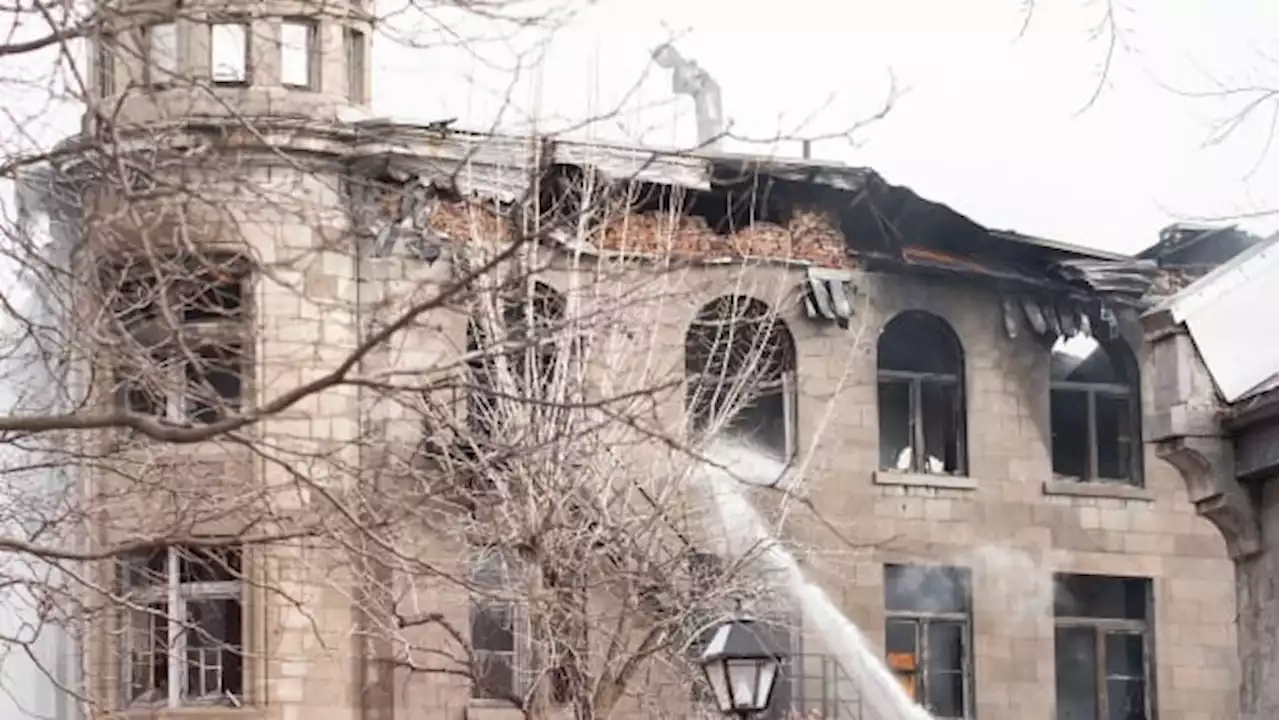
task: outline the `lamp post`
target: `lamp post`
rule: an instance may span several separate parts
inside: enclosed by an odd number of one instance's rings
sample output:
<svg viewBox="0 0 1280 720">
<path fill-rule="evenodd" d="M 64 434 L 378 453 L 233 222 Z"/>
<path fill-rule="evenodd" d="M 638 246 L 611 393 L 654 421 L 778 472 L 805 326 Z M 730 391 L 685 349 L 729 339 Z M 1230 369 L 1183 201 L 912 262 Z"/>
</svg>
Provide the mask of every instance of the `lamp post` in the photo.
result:
<svg viewBox="0 0 1280 720">
<path fill-rule="evenodd" d="M 699 660 L 719 710 L 723 715 L 744 720 L 768 708 L 784 656 L 770 642 L 767 627 L 745 616 L 724 622 L 713 629 Z"/>
</svg>

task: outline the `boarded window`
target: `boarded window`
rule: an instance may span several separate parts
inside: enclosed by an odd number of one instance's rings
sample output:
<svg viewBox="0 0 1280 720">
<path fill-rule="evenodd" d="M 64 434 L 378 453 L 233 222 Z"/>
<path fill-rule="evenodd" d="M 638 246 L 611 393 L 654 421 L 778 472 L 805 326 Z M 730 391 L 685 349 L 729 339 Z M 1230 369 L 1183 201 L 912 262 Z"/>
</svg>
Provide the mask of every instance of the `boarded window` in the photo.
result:
<svg viewBox="0 0 1280 720">
<path fill-rule="evenodd" d="M 963 356 L 959 340 L 944 320 L 923 312 L 909 311 L 896 316 L 882 331 L 877 345 L 878 399 L 881 469 L 909 472 L 945 474 L 966 473 L 966 449 Z"/>
</svg>

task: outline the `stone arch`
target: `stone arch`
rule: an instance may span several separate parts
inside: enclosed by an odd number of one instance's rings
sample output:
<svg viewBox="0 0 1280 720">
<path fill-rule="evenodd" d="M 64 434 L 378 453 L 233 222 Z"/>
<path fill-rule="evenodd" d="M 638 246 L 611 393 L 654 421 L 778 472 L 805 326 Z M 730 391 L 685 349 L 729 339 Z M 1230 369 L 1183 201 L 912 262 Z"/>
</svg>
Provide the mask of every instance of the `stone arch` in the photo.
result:
<svg viewBox="0 0 1280 720">
<path fill-rule="evenodd" d="M 1138 486 L 1143 485 L 1141 383 L 1136 356 L 1126 343 L 1120 340 L 1101 341 L 1078 335 L 1070 339 L 1059 340 L 1050 351 L 1050 419 L 1053 473 L 1058 477 L 1083 481 L 1121 482 Z"/>
<path fill-rule="evenodd" d="M 796 453 L 796 350 L 793 336 L 787 325 L 767 302 L 744 295 L 725 295 L 708 302 L 698 310 L 685 335 L 686 405 L 693 429 L 698 432 L 714 429 L 721 434 L 743 438 L 779 459 L 789 461 Z"/>
<path fill-rule="evenodd" d="M 907 472 L 962 475 L 967 473 L 967 418 L 964 350 L 961 341 L 950 325 L 940 317 L 920 310 L 909 310 L 898 314 L 883 327 L 877 342 L 877 392 L 881 469 Z"/>
</svg>

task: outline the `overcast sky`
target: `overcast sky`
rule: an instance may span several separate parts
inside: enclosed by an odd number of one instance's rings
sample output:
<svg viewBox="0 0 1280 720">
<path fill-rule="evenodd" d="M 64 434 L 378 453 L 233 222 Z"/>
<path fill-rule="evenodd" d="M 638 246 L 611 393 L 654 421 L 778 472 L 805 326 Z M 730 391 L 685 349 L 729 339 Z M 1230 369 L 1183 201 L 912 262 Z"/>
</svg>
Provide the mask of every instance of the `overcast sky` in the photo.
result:
<svg viewBox="0 0 1280 720">
<path fill-rule="evenodd" d="M 983 224 L 1116 251 L 1134 252 L 1154 242 L 1160 228 L 1174 221 L 1216 218 L 1277 208 L 1278 170 L 1273 98 L 1221 143 L 1206 145 L 1216 126 L 1257 96 L 1239 92 L 1226 97 L 1187 97 L 1221 88 L 1277 87 L 1277 4 L 1274 0 L 1137 0 L 1114 6 L 1120 44 L 1100 97 L 1090 106 L 1107 48 L 1105 38 L 1090 39 L 1107 7 L 1099 0 L 1039 2 L 1023 35 L 1023 0 L 790 0 L 780 3 L 715 0 L 602 0 L 561 27 L 546 50 L 529 36 L 506 42 L 467 43 L 467 49 L 412 50 L 381 39 L 376 47 L 375 113 L 431 118 L 458 117 L 460 126 L 487 127 L 499 117 L 505 127 L 519 128 L 536 118 L 543 129 L 559 129 L 586 118 L 608 115 L 577 133 L 605 139 L 682 146 L 696 142 L 691 100 L 672 96 L 669 76 L 649 63 L 649 49 L 674 36 L 679 50 L 705 67 L 722 86 L 725 111 L 737 133 L 759 138 L 840 132 L 873 114 L 885 100 L 891 72 L 904 92 L 886 118 L 856 133 L 856 145 L 840 138 L 814 144 L 815 156 L 874 168 L 888 179 L 955 208 Z M 756 145 L 754 151 L 799 154 L 797 143 Z M 1269 216 L 1245 222 L 1254 231 L 1274 231 L 1277 219 Z M 512 58 L 520 54 L 524 68 L 513 83 Z"/>
</svg>

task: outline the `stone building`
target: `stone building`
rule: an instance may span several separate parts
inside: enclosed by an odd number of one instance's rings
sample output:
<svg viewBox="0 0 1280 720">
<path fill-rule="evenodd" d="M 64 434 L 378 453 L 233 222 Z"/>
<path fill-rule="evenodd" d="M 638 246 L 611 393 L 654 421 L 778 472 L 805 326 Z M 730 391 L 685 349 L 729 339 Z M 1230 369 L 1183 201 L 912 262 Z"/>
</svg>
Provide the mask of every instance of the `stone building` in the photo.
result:
<svg viewBox="0 0 1280 720">
<path fill-rule="evenodd" d="M 1277 456 L 1277 333 L 1280 323 L 1273 300 L 1278 277 L 1277 238 L 1273 235 L 1246 250 L 1144 315 L 1155 380 L 1147 432 L 1159 455 L 1178 467 L 1186 483 L 1189 501 L 1218 528 L 1236 567 L 1237 626 L 1241 668 L 1241 718 L 1268 718 L 1277 715 L 1277 513 L 1276 490 Z"/>
<path fill-rule="evenodd" d="M 209 14 L 192 2 L 181 20 L 99 39 L 132 52 L 96 54 L 97 108 L 86 119 L 85 138 L 110 138 L 108 153 L 87 148 L 63 169 L 85 196 L 82 240 L 71 263 L 82 274 L 193 244 L 216 251 L 233 225 L 257 265 L 235 261 L 207 272 L 234 279 L 184 333 L 232 339 L 239 358 L 205 380 L 230 404 L 261 405 L 285 389 L 321 380 L 377 327 L 378 301 L 392 287 L 441 286 L 457 273 L 462 238 L 502 239 L 519 227 L 475 208 L 518 205 L 547 188 L 568 188 L 549 203 L 572 212 L 587 183 L 626 187 L 624 212 L 582 235 L 538 234 L 551 266 L 539 282 L 567 296 L 581 258 L 606 256 L 635 263 L 618 281 L 643 286 L 659 261 L 680 260 L 679 299 L 657 318 L 636 312 L 618 321 L 633 328 L 657 324 L 654 363 L 679 381 L 688 364 L 686 337 L 718 303 L 763 308 L 780 322 L 787 348 L 757 441 L 784 458 L 805 458 L 806 497 L 867 550 L 856 554 L 812 522 L 786 523 L 787 539 L 805 548 L 805 570 L 886 655 L 898 678 L 941 717 L 1209 720 L 1236 716 L 1238 671 L 1231 560 L 1212 523 L 1197 513 L 1178 471 L 1142 442 L 1144 410 L 1150 410 L 1150 362 L 1138 320 L 1156 271 L 1149 262 L 987 228 L 862 168 L 714 154 L 681 154 L 459 132 L 446 127 L 354 119 L 368 108 L 370 32 L 360 3 L 335 4 L 298 20 L 296 4 L 271 1 L 244 15 Z M 355 631 L 368 621 L 354 574 L 304 543 L 220 551 L 214 573 L 192 570 L 175 547 L 126 558 L 127 595 L 153 612 L 92 615 L 85 663 L 97 717 L 402 719 L 485 720 L 520 716 L 463 677 L 390 672 L 371 659 L 378 649 Z M 301 523 L 312 497 L 343 485 L 337 466 L 362 468 L 366 422 L 359 388 L 338 385 L 277 409 L 254 432 L 283 446 L 332 449 L 325 469 L 263 459 L 232 443 L 190 442 L 146 450 L 147 504 L 117 504 L 97 518 L 93 541 L 110 545 L 199 496 L 201 519 L 192 532 L 213 536 L 242 531 L 245 496 Z M 772 716 L 793 710 L 830 718 L 868 718 L 817 628 L 802 625 L 788 640 L 794 659 Z M 416 603 L 465 629 L 508 624 L 475 650 L 517 664 L 517 609 L 495 620 L 462 585 L 442 581 L 419 588 Z M 465 313 L 442 307 L 416 342 L 368 361 L 385 367 L 437 361 L 467 346 Z M 217 425 L 227 417 L 180 394 L 148 399 L 125 378 L 117 396 L 130 410 Z M 640 686 L 615 717 L 693 717 L 687 690 L 648 706 Z M 162 189 L 178 175 L 202 196 L 176 199 Z M 90 473 L 83 486 L 109 498 L 112 479 Z M 271 494 L 263 488 L 294 487 L 305 472 L 307 492 Z M 655 412 L 684 416 L 679 396 Z M 111 171 L 128 180 L 125 188 L 102 179 Z M 433 546 L 443 563 L 458 549 Z"/>
</svg>

